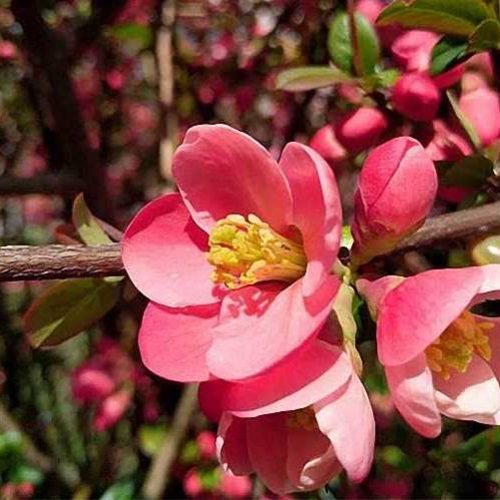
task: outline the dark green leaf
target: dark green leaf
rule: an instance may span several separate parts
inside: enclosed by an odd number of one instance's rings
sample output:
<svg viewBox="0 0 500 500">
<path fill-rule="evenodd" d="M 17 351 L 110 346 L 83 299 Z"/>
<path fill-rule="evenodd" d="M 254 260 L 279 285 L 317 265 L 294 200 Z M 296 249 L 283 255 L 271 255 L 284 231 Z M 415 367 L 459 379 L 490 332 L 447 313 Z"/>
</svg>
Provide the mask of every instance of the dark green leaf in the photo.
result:
<svg viewBox="0 0 500 500">
<path fill-rule="evenodd" d="M 353 74 L 355 71 L 353 46 L 350 27 L 349 17 L 346 12 L 339 12 L 334 18 L 330 27 L 327 44 L 329 53 L 335 64 L 343 70 L 349 73 Z M 380 46 L 378 37 L 373 27 L 367 19 L 359 13 L 355 13 L 355 23 L 360 62 L 360 72 L 359 76 L 369 75 L 373 73 L 380 58 Z"/>
<path fill-rule="evenodd" d="M 103 245 L 112 243 L 112 241 L 100 226 L 98 222 L 89 209 L 85 202 L 83 194 L 79 194 L 75 199 L 73 204 L 72 215 L 73 224 L 84 243 L 88 245 Z"/>
<path fill-rule="evenodd" d="M 381 26 L 397 23 L 406 28 L 419 28 L 431 30 L 440 33 L 468 37 L 483 20 L 495 17 L 494 9 L 483 0 L 396 0 L 383 10 L 376 23 Z"/>
<path fill-rule="evenodd" d="M 329 86 L 343 82 L 349 81 L 352 79 L 337 68 L 326 66 L 306 66 L 283 71 L 278 76 L 276 80 L 276 87 L 279 89 L 295 92 L 305 91 Z"/>
<path fill-rule="evenodd" d="M 118 284 L 109 282 L 102 279 L 89 279 L 65 280 L 49 287 L 31 306 L 25 316 L 25 327 L 29 334 L 30 341 L 34 347 L 57 345 L 91 326 L 108 312 L 116 304 L 121 290 Z"/>
<path fill-rule="evenodd" d="M 469 39 L 470 48 L 472 51 L 479 52 L 491 49 L 500 49 L 500 24 L 498 20 L 493 19 L 489 19 L 482 22 L 470 36 Z"/>
<path fill-rule="evenodd" d="M 431 77 L 446 71 L 462 61 L 466 57 L 468 50 L 468 43 L 462 39 L 445 35 L 435 46 L 432 52 L 432 60 L 430 70 Z"/>
<path fill-rule="evenodd" d="M 479 188 L 485 183 L 486 179 L 492 175 L 494 166 L 491 160 L 479 155 L 466 157 L 451 165 L 442 164 L 438 164 L 438 170 L 440 178 L 440 184 L 444 186 L 465 187 L 475 189 Z"/>
<path fill-rule="evenodd" d="M 137 44 L 142 49 L 148 48 L 153 42 L 153 30 L 148 26 L 132 23 L 124 23 L 112 27 L 110 30 L 111 35 L 120 40 L 127 41 L 131 41 Z"/>
</svg>

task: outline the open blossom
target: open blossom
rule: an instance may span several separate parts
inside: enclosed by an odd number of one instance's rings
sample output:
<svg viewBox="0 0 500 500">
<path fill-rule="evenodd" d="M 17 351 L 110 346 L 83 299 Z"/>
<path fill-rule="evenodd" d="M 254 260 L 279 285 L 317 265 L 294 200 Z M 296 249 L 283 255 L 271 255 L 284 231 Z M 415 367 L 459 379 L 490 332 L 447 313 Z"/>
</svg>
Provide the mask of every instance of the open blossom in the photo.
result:
<svg viewBox="0 0 500 500">
<path fill-rule="evenodd" d="M 500 418 L 500 320 L 496 318 L 482 316 L 474 307 L 488 300 L 497 300 L 500 296 L 500 264 L 457 269 L 432 270 L 407 278 L 388 276 L 373 282 L 358 280 L 357 289 L 367 299 L 372 313 L 377 319 L 377 346 L 379 360 L 384 366 L 392 398 L 396 407 L 408 423 L 418 432 L 427 437 L 436 437 L 441 431 L 441 414 L 460 420 L 472 420 L 487 424 L 500 424 Z"/>
<path fill-rule="evenodd" d="M 437 187 L 437 176 L 434 165 L 418 141 L 409 137 L 400 137 L 391 140 L 375 148 L 368 156 L 363 166 L 358 183 L 358 188 L 355 194 L 355 211 L 352 229 L 354 240 L 353 257 L 358 263 L 362 263 L 391 249 L 402 238 L 418 228 L 424 221 L 434 203 Z"/>
<path fill-rule="evenodd" d="M 316 334 L 328 317 L 340 280 L 329 272 L 336 259 L 340 241 L 341 211 L 336 183 L 330 168 L 318 154 L 308 147 L 295 143 L 286 146 L 278 164 L 262 146 L 245 134 L 224 125 L 202 125 L 189 129 L 173 160 L 173 172 L 181 193 L 168 194 L 148 204 L 134 219 L 127 229 L 123 240 L 122 255 L 126 270 L 137 288 L 151 300 L 146 310 L 139 335 L 139 344 L 143 361 L 151 370 L 163 377 L 180 381 L 205 381 L 214 376 L 230 380 L 248 378 L 268 369 L 288 356 Z"/>
<path fill-rule="evenodd" d="M 339 347 L 321 340 L 316 341 L 264 374 L 243 383 L 214 380 L 200 385 L 200 402 L 202 409 L 210 419 L 220 420 L 217 443 L 218 455 L 224 469 L 236 475 L 245 475 L 256 472 L 269 489 L 278 494 L 296 491 L 310 491 L 319 488 L 344 469 L 353 481 L 362 481 L 369 472 L 373 457 L 375 426 L 369 399 L 346 354 Z"/>
</svg>

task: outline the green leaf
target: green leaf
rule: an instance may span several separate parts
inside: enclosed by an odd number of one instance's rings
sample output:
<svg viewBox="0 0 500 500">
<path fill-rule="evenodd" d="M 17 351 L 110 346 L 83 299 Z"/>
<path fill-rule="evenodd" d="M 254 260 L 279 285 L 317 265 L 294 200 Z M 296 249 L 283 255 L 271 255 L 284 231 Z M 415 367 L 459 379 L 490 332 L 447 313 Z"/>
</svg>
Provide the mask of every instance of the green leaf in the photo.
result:
<svg viewBox="0 0 500 500">
<path fill-rule="evenodd" d="M 468 52 L 468 43 L 462 39 L 445 35 L 434 47 L 432 53 L 432 58 L 430 70 L 431 77 L 444 72 L 463 61 Z"/>
<path fill-rule="evenodd" d="M 159 424 L 157 425 L 142 425 L 139 429 L 139 442 L 141 450 L 145 455 L 151 457 L 155 455 L 158 451 L 163 443 L 167 434 L 167 430 L 165 425 Z"/>
<path fill-rule="evenodd" d="M 79 194 L 74 201 L 72 211 L 72 217 L 73 223 L 81 239 L 88 245 L 103 245 L 112 243 L 112 241 L 100 226 L 98 222 L 89 209 L 84 199 L 83 194 Z"/>
<path fill-rule="evenodd" d="M 498 20 L 494 19 L 488 19 L 483 21 L 469 37 L 469 43 L 471 51 L 479 52 L 491 49 L 500 49 L 500 24 Z"/>
<path fill-rule="evenodd" d="M 57 345 L 91 326 L 108 312 L 117 303 L 120 293 L 120 288 L 118 284 L 109 282 L 102 279 L 76 279 L 63 281 L 51 286 L 31 305 L 24 318 L 26 329 L 29 333 L 29 339 L 34 347 Z"/>
<path fill-rule="evenodd" d="M 100 498 L 100 500 L 131 500 L 135 498 L 134 491 L 135 489 L 133 481 L 123 481 L 114 484 L 108 488 Z"/>
<path fill-rule="evenodd" d="M 467 134 L 472 143 L 477 150 L 481 148 L 481 142 L 477 132 L 473 125 L 461 110 L 454 94 L 451 90 L 447 90 L 446 94 L 454 112 L 462 127 Z"/>
<path fill-rule="evenodd" d="M 277 76 L 276 83 L 276 88 L 284 90 L 294 92 L 306 91 L 329 86 L 339 83 L 350 81 L 351 78 L 337 68 L 326 66 L 304 66 L 283 71 Z"/>
<path fill-rule="evenodd" d="M 486 179 L 492 175 L 494 166 L 490 160 L 480 155 L 465 157 L 452 165 L 438 164 L 438 170 L 440 178 L 440 184 L 443 186 L 463 187 L 477 189 L 484 185 Z"/>
<path fill-rule="evenodd" d="M 343 70 L 351 74 L 355 73 L 354 53 L 350 26 L 349 15 L 345 12 L 341 11 L 334 18 L 330 26 L 327 43 L 327 47 L 330 55 L 335 64 Z M 380 58 L 380 44 L 376 33 L 372 25 L 361 13 L 355 13 L 355 23 L 360 62 L 360 71 L 358 76 L 365 76 L 374 73 L 377 64 Z"/>
<path fill-rule="evenodd" d="M 400 71 L 396 69 L 391 68 L 386 70 L 375 72 L 375 73 L 364 78 L 362 84 L 364 89 L 369 92 L 379 88 L 392 88 L 401 75 Z"/>
<path fill-rule="evenodd" d="M 37 469 L 31 467 L 24 464 L 19 464 L 12 468 L 9 472 L 9 481 L 17 484 L 26 483 L 30 483 L 36 485 L 40 484 L 43 481 L 44 477 L 43 473 Z"/>
<path fill-rule="evenodd" d="M 111 35 L 120 40 L 127 41 L 131 41 L 137 44 L 142 50 L 151 46 L 154 38 L 153 32 L 150 27 L 134 23 L 124 23 L 111 27 L 109 31 Z"/>
<path fill-rule="evenodd" d="M 23 449 L 24 445 L 22 436 L 19 432 L 15 431 L 11 431 L 0 434 L 0 458 L 9 458 L 14 459 L 14 456 L 20 455 Z"/>
<path fill-rule="evenodd" d="M 495 17 L 494 9 L 483 0 L 396 0 L 383 10 L 379 16 L 377 22 L 380 27 L 393 23 L 397 23 L 405 28 L 418 28 L 431 30 L 440 33 L 468 37 L 483 20 Z"/>
</svg>

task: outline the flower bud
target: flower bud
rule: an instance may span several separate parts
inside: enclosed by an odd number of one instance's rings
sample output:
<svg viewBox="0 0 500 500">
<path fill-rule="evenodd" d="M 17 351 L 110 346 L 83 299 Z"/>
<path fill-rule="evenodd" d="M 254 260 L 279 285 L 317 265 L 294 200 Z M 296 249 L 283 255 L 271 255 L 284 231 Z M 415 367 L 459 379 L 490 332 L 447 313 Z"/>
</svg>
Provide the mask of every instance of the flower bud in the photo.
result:
<svg viewBox="0 0 500 500">
<path fill-rule="evenodd" d="M 432 50 L 439 38 L 437 34 L 429 31 L 419 30 L 408 30 L 399 36 L 393 43 L 391 47 L 391 51 L 396 61 L 404 71 L 409 72 L 417 71 L 422 72 L 428 71 L 430 64 Z"/>
<path fill-rule="evenodd" d="M 421 226 L 433 205 L 438 185 L 436 170 L 432 161 L 419 142 L 411 137 L 400 137 L 389 141 L 374 149 L 368 156 L 365 162 L 358 181 L 358 188 L 355 194 L 354 221 L 352 231 L 354 239 L 353 260 L 358 265 L 367 262 L 372 258 L 392 250 L 400 240 Z"/>
<path fill-rule="evenodd" d="M 99 432 L 105 431 L 115 425 L 119 421 L 126 411 L 131 403 L 132 396 L 129 390 L 123 389 L 109 396 L 98 406 L 93 423 L 94 429 Z"/>
<path fill-rule="evenodd" d="M 471 257 L 475 265 L 500 264 L 500 235 L 489 235 L 474 245 L 471 252 Z"/>
<path fill-rule="evenodd" d="M 376 108 L 363 107 L 349 113 L 340 120 L 334 127 L 335 135 L 340 143 L 352 154 L 356 154 L 375 145 L 383 132 L 387 129 L 388 123 L 384 114 Z"/>
<path fill-rule="evenodd" d="M 430 121 L 434 119 L 437 114 L 441 98 L 439 89 L 430 77 L 424 74 L 414 73 L 409 73 L 404 75 L 398 80 L 393 89 L 392 102 L 395 109 L 404 116 L 415 121 Z"/>
<path fill-rule="evenodd" d="M 342 145 L 338 141 L 336 137 L 332 125 L 325 125 L 316 132 L 311 139 L 309 146 L 316 151 L 333 167 L 346 158 L 346 152 Z"/>
<path fill-rule="evenodd" d="M 74 399 L 84 404 L 101 401 L 112 393 L 115 388 L 115 383 L 111 376 L 103 370 L 89 366 L 83 365 L 72 374 L 72 391 Z"/>
<path fill-rule="evenodd" d="M 459 107 L 475 129 L 483 146 L 487 147 L 500 137 L 500 99 L 498 93 L 488 88 L 479 88 L 474 91 L 461 96 L 459 103 Z"/>
</svg>

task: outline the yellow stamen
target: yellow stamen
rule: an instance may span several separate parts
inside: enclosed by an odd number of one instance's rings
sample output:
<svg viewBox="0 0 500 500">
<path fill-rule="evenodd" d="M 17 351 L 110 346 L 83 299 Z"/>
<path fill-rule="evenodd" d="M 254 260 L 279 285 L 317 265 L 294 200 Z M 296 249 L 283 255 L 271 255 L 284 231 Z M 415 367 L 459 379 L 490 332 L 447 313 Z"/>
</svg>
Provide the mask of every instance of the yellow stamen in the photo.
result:
<svg viewBox="0 0 500 500">
<path fill-rule="evenodd" d="M 317 429 L 317 423 L 314 411 L 312 407 L 307 407 L 302 409 L 296 410 L 289 413 L 286 418 L 286 426 L 290 428 L 300 428 L 312 431 Z"/>
<path fill-rule="evenodd" d="M 487 332 L 494 327 L 493 323 L 487 322 L 478 322 L 472 313 L 464 311 L 459 318 L 452 323 L 441 335 L 438 339 L 427 348 L 425 352 L 428 364 L 430 369 L 438 373 L 447 381 L 451 376 L 450 370 L 453 369 L 461 373 L 465 373 L 472 360 L 473 353 L 475 353 L 487 361 L 491 360 L 491 349 Z"/>
<path fill-rule="evenodd" d="M 278 280 L 292 282 L 304 275 L 307 263 L 306 255 L 301 245 L 277 233 L 256 216 L 251 214 L 247 219 L 240 215 L 231 215 L 217 222 L 209 237 L 209 251 L 207 255 L 208 262 L 215 267 L 211 279 L 216 283 L 222 283 L 231 288 L 237 288 L 263 281 Z"/>
</svg>

